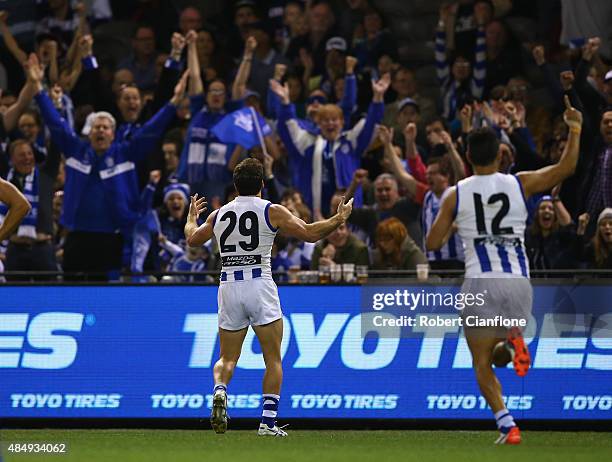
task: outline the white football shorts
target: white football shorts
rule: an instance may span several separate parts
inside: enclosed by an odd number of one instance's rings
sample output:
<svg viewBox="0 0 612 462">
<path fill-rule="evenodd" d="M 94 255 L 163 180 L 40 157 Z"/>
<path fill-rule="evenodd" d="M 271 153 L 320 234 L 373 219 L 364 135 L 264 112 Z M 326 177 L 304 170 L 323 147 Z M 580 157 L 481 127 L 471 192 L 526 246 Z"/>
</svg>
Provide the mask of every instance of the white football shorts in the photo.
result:
<svg viewBox="0 0 612 462">
<path fill-rule="evenodd" d="M 282 318 L 282 312 L 276 284 L 271 278 L 260 277 L 255 279 L 231 282 L 221 282 L 218 291 L 218 322 L 221 329 L 233 331 L 240 330 L 248 326 L 258 326 L 268 324 Z"/>
<path fill-rule="evenodd" d="M 508 319 L 529 319 L 532 313 L 533 297 L 533 289 L 529 279 L 521 277 L 515 278 L 475 278 L 465 279 L 460 292 L 467 294 L 480 294 L 485 304 L 475 304 L 462 310 L 461 316 L 473 315 L 483 318 L 494 318 L 498 316 Z"/>
</svg>

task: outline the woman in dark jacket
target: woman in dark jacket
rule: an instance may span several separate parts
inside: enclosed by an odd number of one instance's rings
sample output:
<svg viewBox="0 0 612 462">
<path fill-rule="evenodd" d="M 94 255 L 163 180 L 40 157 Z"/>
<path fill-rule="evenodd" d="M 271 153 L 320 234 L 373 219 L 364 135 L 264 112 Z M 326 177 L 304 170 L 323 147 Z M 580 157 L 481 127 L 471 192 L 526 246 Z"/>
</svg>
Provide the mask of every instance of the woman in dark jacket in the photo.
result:
<svg viewBox="0 0 612 462">
<path fill-rule="evenodd" d="M 576 261 L 573 250 L 578 239 L 574 225 L 569 214 L 560 200 L 549 195 L 542 197 L 536 206 L 534 219 L 532 224 L 526 232 L 525 243 L 531 269 L 539 270 L 576 268 Z"/>
</svg>

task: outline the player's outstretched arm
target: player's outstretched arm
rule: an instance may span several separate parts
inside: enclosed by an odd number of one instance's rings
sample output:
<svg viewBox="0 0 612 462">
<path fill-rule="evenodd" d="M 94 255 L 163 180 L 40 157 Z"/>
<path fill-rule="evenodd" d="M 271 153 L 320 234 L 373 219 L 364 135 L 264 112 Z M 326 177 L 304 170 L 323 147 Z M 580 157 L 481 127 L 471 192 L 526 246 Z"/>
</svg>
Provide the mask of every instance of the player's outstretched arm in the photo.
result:
<svg viewBox="0 0 612 462">
<path fill-rule="evenodd" d="M 199 215 L 206 210 L 207 203 L 204 197 L 198 198 L 197 192 L 191 199 L 187 221 L 184 231 L 187 243 L 190 247 L 197 247 L 202 245 L 213 237 L 213 228 L 214 218 L 218 212 L 216 211 L 210 214 L 205 223 L 199 226 L 197 222 Z"/>
<path fill-rule="evenodd" d="M 454 212 L 457 204 L 456 191 L 456 187 L 451 187 L 448 193 L 443 200 L 440 209 L 432 226 L 426 238 L 426 251 L 432 251 L 439 250 L 448 240 L 453 232 Z"/>
<path fill-rule="evenodd" d="M 25 216 L 30 211 L 31 207 L 24 195 L 12 184 L 4 180 L 0 179 L 0 202 L 2 202 L 8 206 L 9 210 L 0 228 L 0 241 L 7 239 Z"/>
<path fill-rule="evenodd" d="M 288 209 L 281 205 L 276 204 L 271 206 L 269 210 L 269 215 L 272 226 L 278 229 L 288 235 L 307 242 L 316 242 L 324 238 L 336 229 L 341 225 L 346 222 L 352 211 L 353 198 L 344 204 L 344 195 L 338 207 L 337 214 L 328 219 L 309 224 L 294 216 Z"/>
<path fill-rule="evenodd" d="M 569 133 L 567 142 L 563 153 L 557 164 L 545 167 L 535 171 L 518 172 L 517 176 L 522 184 L 525 195 L 527 197 L 539 192 L 547 191 L 563 181 L 574 173 L 578 159 L 580 147 L 580 137 L 582 126 L 582 115 L 579 111 L 572 107 L 568 95 L 564 97 L 566 109 L 563 116 L 565 122 L 569 128 Z"/>
</svg>

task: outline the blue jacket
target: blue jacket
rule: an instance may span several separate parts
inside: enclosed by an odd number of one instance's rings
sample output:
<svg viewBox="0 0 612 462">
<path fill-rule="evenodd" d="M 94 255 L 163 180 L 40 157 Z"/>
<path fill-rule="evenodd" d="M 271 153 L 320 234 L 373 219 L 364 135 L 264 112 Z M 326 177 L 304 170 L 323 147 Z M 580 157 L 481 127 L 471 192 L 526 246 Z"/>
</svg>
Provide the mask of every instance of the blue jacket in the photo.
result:
<svg viewBox="0 0 612 462">
<path fill-rule="evenodd" d="M 130 142 L 113 142 L 109 149 L 101 155 L 97 155 L 88 141 L 81 140 L 68 125 L 65 119 L 61 118 L 45 92 L 40 92 L 34 97 L 40 108 L 42 118 L 50 131 L 52 140 L 64 154 L 66 161 L 66 174 L 64 202 L 60 221 L 63 226 L 70 230 L 75 230 L 75 224 L 77 213 L 80 207 L 89 207 L 92 201 L 99 201 L 98 204 L 109 208 L 112 218 L 112 227 L 107 224 L 102 225 L 100 231 L 112 233 L 118 229 L 132 226 L 139 218 L 140 193 L 135 163 L 142 162 L 153 149 L 176 114 L 175 106 L 168 104 L 134 134 Z M 105 193 L 104 197 L 83 197 L 89 182 L 91 173 L 98 172 Z"/>
<path fill-rule="evenodd" d="M 281 105 L 279 116 L 278 133 L 288 152 L 294 185 L 304 196 L 306 202 L 312 209 L 316 208 L 316 201 L 317 192 L 313 193 L 314 158 L 317 141 L 327 143 L 327 141 L 321 141 L 322 137 L 309 133 L 300 126 L 295 116 L 295 109 L 293 105 Z M 361 166 L 361 158 L 372 140 L 376 125 L 382 121 L 384 110 L 384 103 L 378 103 L 372 102 L 369 107 L 367 116 L 359 121 L 352 129 L 343 131 L 338 139 L 333 144 L 334 169 L 337 188 L 348 188 L 352 180 L 353 173 Z M 321 197 L 320 204 L 321 210 L 326 210 L 330 197 Z M 355 194 L 355 205 L 359 206 L 361 202 L 361 194 Z"/>
</svg>

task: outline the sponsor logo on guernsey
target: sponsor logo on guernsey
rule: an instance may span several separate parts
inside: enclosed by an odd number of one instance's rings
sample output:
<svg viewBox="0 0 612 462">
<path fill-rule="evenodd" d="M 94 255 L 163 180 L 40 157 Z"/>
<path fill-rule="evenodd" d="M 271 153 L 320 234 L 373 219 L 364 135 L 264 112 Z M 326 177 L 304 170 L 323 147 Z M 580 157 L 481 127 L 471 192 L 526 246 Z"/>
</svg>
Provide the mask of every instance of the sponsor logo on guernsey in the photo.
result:
<svg viewBox="0 0 612 462">
<path fill-rule="evenodd" d="M 261 255 L 237 255 L 233 256 L 222 256 L 222 267 L 244 266 L 261 264 Z"/>
</svg>

